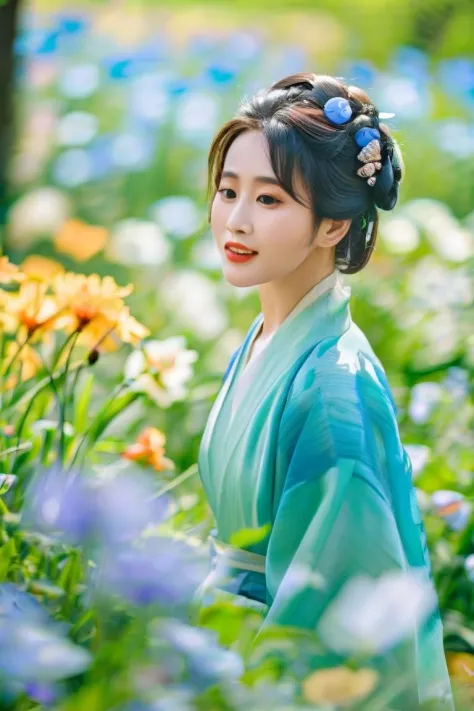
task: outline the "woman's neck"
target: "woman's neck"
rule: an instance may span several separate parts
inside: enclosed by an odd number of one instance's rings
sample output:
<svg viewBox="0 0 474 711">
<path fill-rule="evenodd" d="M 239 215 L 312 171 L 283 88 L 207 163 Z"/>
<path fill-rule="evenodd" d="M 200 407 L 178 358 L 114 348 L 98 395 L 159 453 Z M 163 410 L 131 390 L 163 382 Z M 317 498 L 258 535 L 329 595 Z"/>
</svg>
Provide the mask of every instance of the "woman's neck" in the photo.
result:
<svg viewBox="0 0 474 711">
<path fill-rule="evenodd" d="M 265 283 L 259 286 L 261 309 L 263 316 L 262 336 L 270 335 L 278 328 L 306 294 L 327 277 L 333 273 L 335 268 L 334 259 L 334 250 L 322 249 L 315 249 L 313 253 L 293 272 L 282 279 Z"/>
</svg>

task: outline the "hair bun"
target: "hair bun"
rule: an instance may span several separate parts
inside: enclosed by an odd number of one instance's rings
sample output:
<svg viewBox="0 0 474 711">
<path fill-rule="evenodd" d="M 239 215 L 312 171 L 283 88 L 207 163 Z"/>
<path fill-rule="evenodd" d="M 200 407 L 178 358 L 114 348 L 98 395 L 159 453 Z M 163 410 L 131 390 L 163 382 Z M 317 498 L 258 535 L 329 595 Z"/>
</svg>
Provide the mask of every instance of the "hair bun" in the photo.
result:
<svg viewBox="0 0 474 711">
<path fill-rule="evenodd" d="M 382 165 L 382 169 L 378 173 L 376 182 L 372 189 L 373 189 L 374 202 L 377 207 L 386 211 L 392 210 L 395 206 L 398 199 L 400 182 L 402 181 L 404 169 L 402 156 L 396 140 L 389 136 L 385 148 L 386 155 Z"/>
</svg>

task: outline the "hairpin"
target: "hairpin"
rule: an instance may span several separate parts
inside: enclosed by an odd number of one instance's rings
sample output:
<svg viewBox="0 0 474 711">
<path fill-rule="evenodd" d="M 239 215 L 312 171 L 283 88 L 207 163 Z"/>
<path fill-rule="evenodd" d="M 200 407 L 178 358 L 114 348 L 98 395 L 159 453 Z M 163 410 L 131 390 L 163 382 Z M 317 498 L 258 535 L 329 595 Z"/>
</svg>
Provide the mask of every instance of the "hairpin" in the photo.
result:
<svg viewBox="0 0 474 711">
<path fill-rule="evenodd" d="M 328 120 L 337 125 L 343 124 L 349 121 L 352 116 L 352 109 L 348 100 L 342 97 L 333 97 L 326 102 L 323 108 L 323 112 Z"/>
</svg>

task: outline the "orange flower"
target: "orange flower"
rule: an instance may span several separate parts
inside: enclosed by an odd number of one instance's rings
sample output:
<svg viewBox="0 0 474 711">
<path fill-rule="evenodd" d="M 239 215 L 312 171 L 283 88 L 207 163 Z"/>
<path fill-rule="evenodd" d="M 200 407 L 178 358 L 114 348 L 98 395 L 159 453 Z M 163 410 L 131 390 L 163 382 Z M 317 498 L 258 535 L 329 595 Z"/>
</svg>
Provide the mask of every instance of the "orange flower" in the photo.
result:
<svg viewBox="0 0 474 711">
<path fill-rule="evenodd" d="M 96 274 L 89 276 L 71 273 L 67 273 L 54 279 L 54 290 L 58 305 L 66 310 L 66 314 L 61 320 L 61 327 L 70 332 L 81 331 L 81 342 L 85 345 L 96 347 L 100 345 L 105 349 L 114 349 L 121 341 L 137 343 L 148 334 L 148 330 L 134 319 L 122 300 L 132 292 L 134 286 L 119 287 L 111 276 L 101 278 Z"/>
<path fill-rule="evenodd" d="M 174 469 L 174 463 L 169 459 L 164 456 L 166 438 L 163 432 L 156 428 L 152 427 L 147 427 L 142 432 L 135 443 L 131 445 L 122 453 L 122 457 L 132 461 L 135 461 L 152 466 L 157 471 L 161 471 Z"/>
<path fill-rule="evenodd" d="M 29 345 L 25 343 L 21 348 L 21 344 L 12 341 L 8 343 L 3 364 L 6 368 L 11 363 L 13 358 L 15 359 L 11 372 L 7 378 L 5 385 L 6 389 L 12 388 L 17 384 L 18 380 L 25 381 L 33 377 L 41 366 L 41 360 L 37 352 Z"/>
<path fill-rule="evenodd" d="M 38 255 L 29 255 L 22 263 L 21 267 L 23 272 L 27 275 L 30 280 L 44 281 L 48 282 L 57 275 L 64 272 L 64 267 L 57 261 Z"/>
<path fill-rule="evenodd" d="M 89 225 L 77 219 L 70 219 L 65 222 L 56 234 L 54 242 L 56 248 L 58 252 L 65 253 L 73 257 L 77 261 L 85 261 L 87 260 L 102 250 L 106 244 L 108 237 L 108 232 L 105 228 L 97 226 Z"/>
<path fill-rule="evenodd" d="M 44 283 L 30 281 L 26 281 L 21 284 L 18 293 L 8 294 L 8 298 L 2 299 L 0 318 L 0 323 L 6 331 L 11 333 L 26 329 L 26 334 L 29 338 L 38 332 L 43 333 L 56 327 L 56 320 L 59 315 L 59 310 L 54 299 L 47 295 L 48 285 Z"/>
<path fill-rule="evenodd" d="M 446 652 L 447 665 L 451 677 L 461 684 L 474 687 L 474 655 L 464 652 Z"/>
<path fill-rule="evenodd" d="M 24 274 L 19 270 L 18 266 L 12 264 L 6 256 L 2 256 L 0 259 L 0 284 L 4 284 L 6 285 L 15 282 L 17 283 L 22 281 L 26 278 Z"/>
</svg>

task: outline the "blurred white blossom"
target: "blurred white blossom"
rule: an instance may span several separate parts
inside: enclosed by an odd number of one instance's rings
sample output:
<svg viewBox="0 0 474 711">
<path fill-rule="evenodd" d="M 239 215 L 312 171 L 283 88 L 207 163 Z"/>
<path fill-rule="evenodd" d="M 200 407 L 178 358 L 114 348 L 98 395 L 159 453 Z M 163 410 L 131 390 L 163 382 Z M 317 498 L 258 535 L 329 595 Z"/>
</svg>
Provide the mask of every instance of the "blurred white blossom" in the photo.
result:
<svg viewBox="0 0 474 711">
<path fill-rule="evenodd" d="M 80 111 L 74 111 L 66 114 L 61 118 L 57 127 L 57 143 L 62 146 L 81 146 L 89 143 L 98 131 L 99 123 L 98 117 L 88 112 Z"/>
<path fill-rule="evenodd" d="M 382 239 L 390 252 L 396 254 L 405 254 L 414 251 L 419 245 L 420 239 L 418 230 L 416 226 L 411 220 L 401 217 L 389 218 L 384 221 L 381 233 Z"/>
<path fill-rule="evenodd" d="M 406 571 L 391 571 L 376 579 L 363 575 L 355 577 L 347 583 L 335 601 L 331 604 L 322 617 L 318 627 L 318 632 L 323 642 L 331 649 L 341 654 L 350 654 L 360 652 L 375 654 L 383 653 L 395 646 L 426 620 L 436 607 L 436 593 L 427 575 L 418 571 Z"/>
<path fill-rule="evenodd" d="M 440 257 L 455 262 L 462 262 L 468 259 L 472 255 L 474 247 L 474 236 L 469 230 L 461 226 L 447 205 L 436 200 L 425 198 L 420 198 L 409 202 L 403 206 L 403 213 L 412 219 L 426 234 L 433 248 Z"/>
<path fill-rule="evenodd" d="M 89 154 L 84 150 L 80 148 L 69 149 L 58 155 L 52 169 L 54 180 L 60 185 L 70 188 L 79 186 L 90 181 L 92 174 L 92 163 Z"/>
<path fill-rule="evenodd" d="M 404 448 L 409 456 L 412 464 L 412 477 L 415 481 L 424 468 L 429 460 L 431 451 L 429 447 L 425 445 L 407 444 Z"/>
<path fill-rule="evenodd" d="M 186 339 L 180 335 L 160 341 L 156 340 L 145 341 L 141 350 L 137 350 L 131 353 L 125 364 L 125 377 L 134 381 L 132 388 L 146 393 L 161 407 L 167 408 L 175 401 L 184 399 L 187 394 L 186 384 L 193 375 L 192 364 L 197 361 L 199 355 L 196 351 L 186 349 Z"/>
<path fill-rule="evenodd" d="M 440 384 L 433 382 L 422 382 L 415 385 L 411 391 L 411 398 L 408 409 L 409 415 L 413 422 L 417 424 L 422 424 L 426 423 L 436 405 L 441 401 L 443 394 L 443 389 Z"/>
<path fill-rule="evenodd" d="M 217 127 L 219 116 L 219 104 L 214 95 L 198 92 L 194 92 L 183 96 L 179 103 L 176 119 L 176 128 L 182 138 L 194 141 L 204 142 L 213 135 Z"/>
<path fill-rule="evenodd" d="M 119 221 L 113 228 L 107 249 L 106 256 L 116 262 L 131 266 L 146 265 L 161 265 L 170 258 L 171 248 L 161 229 L 153 222 L 132 218 Z"/>
<path fill-rule="evenodd" d="M 8 220 L 8 231 L 13 246 L 20 249 L 26 249 L 36 240 L 41 237 L 52 237 L 70 215 L 72 208 L 71 203 L 65 194 L 53 187 L 42 187 L 27 193 L 18 199 L 9 211 Z"/>
<path fill-rule="evenodd" d="M 88 63 L 69 66 L 61 76 L 59 83 L 59 90 L 65 96 L 72 99 L 85 98 L 94 93 L 98 87 L 99 83 L 99 69 L 96 64 Z"/>
<path fill-rule="evenodd" d="M 191 330 L 204 340 L 212 340 L 222 333 L 228 325 L 228 318 L 226 310 L 218 298 L 216 285 L 204 275 L 190 270 L 182 270 L 166 277 L 160 286 L 159 296 L 181 324 Z"/>
<path fill-rule="evenodd" d="M 174 237 L 181 238 L 185 238 L 193 234 L 198 228 L 201 222 L 202 215 L 200 211 L 193 200 L 186 196 L 175 195 L 163 198 L 155 203 L 151 206 L 151 217 L 168 233 Z"/>
</svg>

